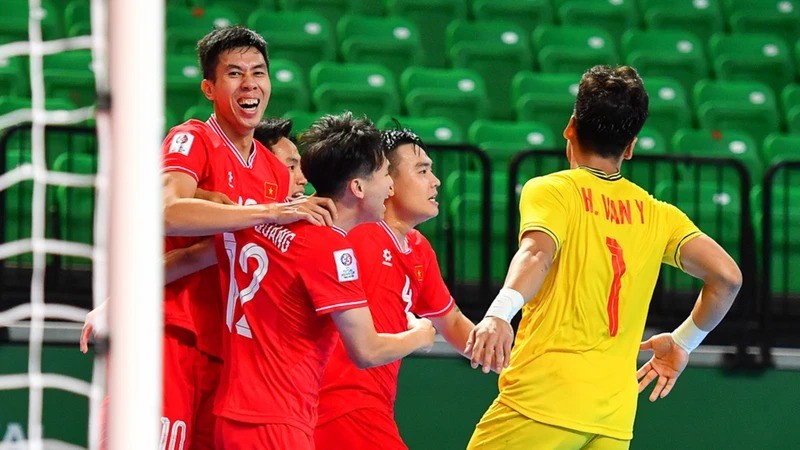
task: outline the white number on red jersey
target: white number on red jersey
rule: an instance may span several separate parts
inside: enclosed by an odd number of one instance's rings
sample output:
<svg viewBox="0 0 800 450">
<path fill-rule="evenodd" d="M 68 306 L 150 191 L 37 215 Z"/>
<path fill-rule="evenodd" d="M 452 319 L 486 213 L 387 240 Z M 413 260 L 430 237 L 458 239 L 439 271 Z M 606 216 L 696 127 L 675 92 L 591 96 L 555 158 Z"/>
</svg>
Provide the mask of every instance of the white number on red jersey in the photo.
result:
<svg viewBox="0 0 800 450">
<path fill-rule="evenodd" d="M 236 259 L 236 243 L 235 236 L 231 233 L 224 233 L 223 238 L 229 265 L 229 287 L 226 311 L 226 324 L 229 331 L 233 331 L 233 321 L 237 302 L 242 305 L 253 299 L 268 271 L 268 259 L 265 249 L 253 243 L 246 244 Z M 235 270 L 237 261 L 244 274 L 248 274 L 248 261 L 251 257 L 257 261 L 257 266 L 253 272 L 250 284 L 240 292 L 235 277 Z M 241 317 L 236 323 L 236 332 L 245 337 L 252 338 L 252 334 L 246 318 L 243 313 Z"/>
<path fill-rule="evenodd" d="M 412 305 L 412 291 L 409 277 L 406 274 L 405 279 L 405 284 L 402 291 L 401 295 L 403 300 L 406 304 L 405 308 L 405 312 L 410 312 Z"/>
</svg>

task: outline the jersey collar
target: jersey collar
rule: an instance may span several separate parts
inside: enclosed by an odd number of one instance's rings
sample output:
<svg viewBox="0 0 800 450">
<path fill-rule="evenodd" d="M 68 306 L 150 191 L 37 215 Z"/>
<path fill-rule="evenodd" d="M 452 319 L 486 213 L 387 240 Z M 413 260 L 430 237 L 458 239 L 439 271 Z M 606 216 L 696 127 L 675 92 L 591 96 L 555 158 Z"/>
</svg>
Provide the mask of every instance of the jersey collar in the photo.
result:
<svg viewBox="0 0 800 450">
<path fill-rule="evenodd" d="M 405 254 L 411 254 L 411 249 L 408 242 L 408 239 L 404 237 L 404 242 L 401 244 L 392 230 L 389 226 L 385 221 L 380 221 L 378 223 L 390 237 L 393 242 L 400 253 Z"/>
<path fill-rule="evenodd" d="M 582 166 L 578 166 L 579 169 L 583 169 L 595 176 L 602 179 L 609 181 L 614 181 L 618 180 L 622 178 L 621 172 L 617 172 L 610 174 L 608 174 L 601 170 L 586 166 L 580 165 Z"/>
<path fill-rule="evenodd" d="M 222 138 L 226 145 L 234 154 L 242 165 L 247 168 L 252 168 L 254 160 L 256 156 L 256 148 L 255 141 L 253 141 L 248 162 L 243 159 L 241 154 L 222 129 L 217 120 L 215 114 L 212 114 L 206 123 L 210 126 L 215 133 Z"/>
<path fill-rule="evenodd" d="M 347 236 L 347 232 L 343 229 L 337 226 L 333 225 L 330 228 L 334 231 L 340 234 L 345 237 Z"/>
</svg>

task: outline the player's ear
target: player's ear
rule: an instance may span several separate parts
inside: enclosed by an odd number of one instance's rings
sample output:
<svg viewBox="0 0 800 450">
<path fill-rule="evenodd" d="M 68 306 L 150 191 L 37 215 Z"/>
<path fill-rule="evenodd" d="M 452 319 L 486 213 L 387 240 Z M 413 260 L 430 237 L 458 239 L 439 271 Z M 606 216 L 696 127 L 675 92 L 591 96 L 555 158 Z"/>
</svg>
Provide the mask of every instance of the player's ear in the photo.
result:
<svg viewBox="0 0 800 450">
<path fill-rule="evenodd" d="M 349 181 L 348 187 L 354 196 L 359 199 L 364 199 L 364 188 L 362 180 L 358 178 L 355 178 Z"/>
<path fill-rule="evenodd" d="M 637 141 L 638 141 L 638 137 L 634 137 L 628 146 L 626 146 L 622 155 L 624 160 L 629 160 L 631 159 L 633 154 L 633 150 Z"/>
<path fill-rule="evenodd" d="M 207 99 L 213 102 L 214 98 L 214 87 L 212 82 L 206 79 L 202 79 L 204 80 L 201 83 L 201 89 Z"/>
</svg>

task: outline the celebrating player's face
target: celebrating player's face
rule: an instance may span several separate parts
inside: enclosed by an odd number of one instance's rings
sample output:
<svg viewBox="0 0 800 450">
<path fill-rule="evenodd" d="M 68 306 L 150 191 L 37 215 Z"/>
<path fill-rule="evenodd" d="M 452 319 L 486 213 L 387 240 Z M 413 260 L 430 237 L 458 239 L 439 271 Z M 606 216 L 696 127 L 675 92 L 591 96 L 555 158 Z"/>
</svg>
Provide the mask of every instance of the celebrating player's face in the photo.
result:
<svg viewBox="0 0 800 450">
<path fill-rule="evenodd" d="M 365 214 L 364 221 L 377 221 L 383 219 L 386 207 L 385 209 L 384 201 L 393 194 L 393 181 L 389 173 L 389 162 L 385 158 L 382 166 L 376 171 L 372 173 L 370 177 L 362 180 L 364 193 L 363 201 Z"/>
<path fill-rule="evenodd" d="M 289 197 L 298 197 L 304 194 L 307 181 L 301 169 L 301 160 L 300 155 L 296 146 L 292 141 L 286 138 L 281 138 L 277 143 L 272 145 L 271 149 L 277 158 L 286 165 L 290 172 L 289 193 Z"/>
<path fill-rule="evenodd" d="M 436 198 L 441 181 L 432 173 L 432 161 L 423 149 L 413 144 L 404 144 L 396 149 L 395 166 L 392 171 L 395 194 L 390 201 L 398 215 L 402 215 L 404 219 L 416 225 L 436 216 L 439 210 Z"/>
<path fill-rule="evenodd" d="M 264 57 L 258 50 L 252 47 L 236 48 L 220 53 L 215 73 L 216 77 L 215 81 L 203 80 L 203 89 L 206 97 L 214 102 L 214 109 L 218 120 L 225 130 L 229 130 L 243 136 L 250 134 L 262 118 L 271 92 L 271 85 Z"/>
</svg>

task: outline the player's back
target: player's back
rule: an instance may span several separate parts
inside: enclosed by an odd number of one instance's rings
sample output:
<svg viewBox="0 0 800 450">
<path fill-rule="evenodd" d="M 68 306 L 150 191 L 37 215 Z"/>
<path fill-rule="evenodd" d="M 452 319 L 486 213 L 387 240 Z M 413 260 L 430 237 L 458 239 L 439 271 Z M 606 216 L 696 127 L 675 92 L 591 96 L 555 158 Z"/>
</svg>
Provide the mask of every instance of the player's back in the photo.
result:
<svg viewBox="0 0 800 450">
<path fill-rule="evenodd" d="M 632 425 L 636 396 L 635 363 L 650 301 L 662 262 L 679 266 L 679 245 L 700 232 L 677 208 L 655 199 L 642 189 L 618 174 L 608 175 L 593 169 L 581 168 L 560 172 L 531 180 L 524 187 L 520 204 L 522 232 L 539 231 L 547 233 L 556 242 L 557 250 L 551 269 L 538 293 L 524 308 L 510 367 L 501 376 L 501 398 L 536 415 L 556 418 L 557 425 L 624 438 Z"/>
<path fill-rule="evenodd" d="M 358 277 L 357 263 L 343 230 L 331 227 L 319 227 L 304 223 L 286 225 L 263 225 L 233 233 L 226 233 L 224 246 L 234 257 L 236 283 L 240 293 L 240 303 L 228 306 L 226 321 L 230 333 L 229 354 L 225 356 L 226 366 L 217 400 L 216 413 L 231 419 L 253 423 L 285 423 L 302 429 L 310 434 L 316 421 L 316 406 L 322 372 L 338 336 L 329 312 L 367 305 Z"/>
</svg>

